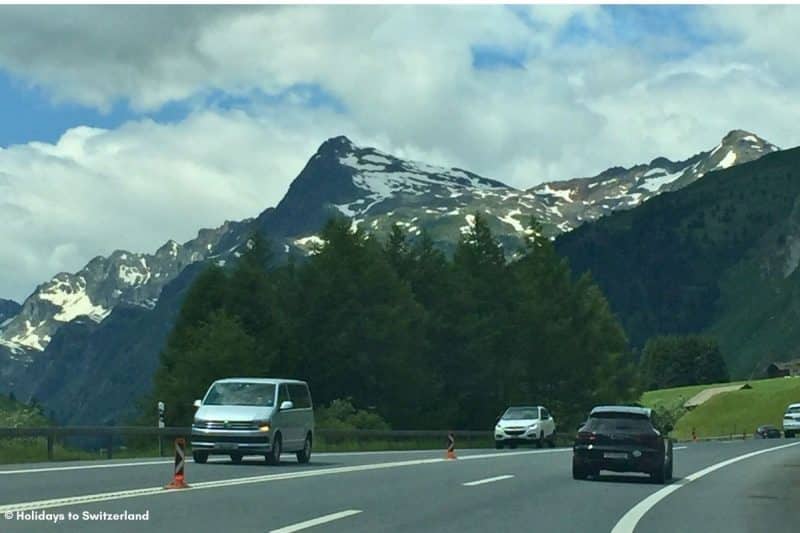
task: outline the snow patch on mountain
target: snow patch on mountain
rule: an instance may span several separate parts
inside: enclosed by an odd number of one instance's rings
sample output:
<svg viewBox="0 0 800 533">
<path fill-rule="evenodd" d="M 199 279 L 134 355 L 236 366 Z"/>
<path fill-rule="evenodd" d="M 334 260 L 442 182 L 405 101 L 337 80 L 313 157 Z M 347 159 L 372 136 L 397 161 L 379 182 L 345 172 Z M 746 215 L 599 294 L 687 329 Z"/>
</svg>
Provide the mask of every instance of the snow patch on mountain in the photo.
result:
<svg viewBox="0 0 800 533">
<path fill-rule="evenodd" d="M 675 181 L 683 175 L 686 169 L 670 174 L 663 169 L 659 168 L 650 171 L 644 175 L 646 179 L 638 186 L 651 192 L 657 192 L 664 186 Z"/>
<path fill-rule="evenodd" d="M 736 153 L 732 150 L 730 150 L 717 166 L 717 168 L 726 169 L 732 166 L 735 162 L 737 157 Z"/>
<path fill-rule="evenodd" d="M 94 304 L 86 292 L 86 279 L 80 276 L 76 287 L 64 280 L 57 280 L 49 287 L 39 293 L 39 298 L 50 302 L 61 309 L 52 317 L 59 322 L 68 322 L 81 315 L 85 315 L 97 322 L 101 321 L 110 313 L 110 309 Z"/>
<path fill-rule="evenodd" d="M 525 231 L 525 227 L 517 220 L 514 217 L 522 214 L 521 210 L 515 209 L 508 213 L 504 216 L 498 218 L 507 224 L 511 225 L 515 231 L 522 233 Z"/>
</svg>

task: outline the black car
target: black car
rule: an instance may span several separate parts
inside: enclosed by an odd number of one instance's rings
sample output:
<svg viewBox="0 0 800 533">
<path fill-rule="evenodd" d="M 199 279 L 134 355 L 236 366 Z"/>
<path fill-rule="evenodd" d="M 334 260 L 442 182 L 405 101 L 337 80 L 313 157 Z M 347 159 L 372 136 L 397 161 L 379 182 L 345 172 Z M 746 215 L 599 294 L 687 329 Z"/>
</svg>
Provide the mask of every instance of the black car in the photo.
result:
<svg viewBox="0 0 800 533">
<path fill-rule="evenodd" d="M 597 477 L 602 469 L 617 472 L 640 472 L 649 474 L 652 480 L 658 483 L 664 483 L 673 478 L 673 442 L 663 435 L 654 427 L 651 417 L 651 410 L 646 408 L 623 406 L 599 406 L 592 410 L 587 421 L 579 429 L 574 443 L 572 471 L 574 479 L 585 479 L 589 476 Z M 666 427 L 666 432 L 672 428 Z"/>
<path fill-rule="evenodd" d="M 772 438 L 781 438 L 781 431 L 776 427 L 772 425 L 762 425 L 757 428 L 755 434 L 755 438 L 765 438 L 763 439 Z"/>
</svg>

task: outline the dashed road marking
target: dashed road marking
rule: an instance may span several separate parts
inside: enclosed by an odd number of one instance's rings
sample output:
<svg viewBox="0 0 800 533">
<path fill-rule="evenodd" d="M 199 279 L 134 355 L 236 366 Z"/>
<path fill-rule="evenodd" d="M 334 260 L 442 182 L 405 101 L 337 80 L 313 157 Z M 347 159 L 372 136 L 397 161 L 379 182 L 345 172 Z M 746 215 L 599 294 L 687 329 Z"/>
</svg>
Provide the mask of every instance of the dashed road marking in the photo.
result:
<svg viewBox="0 0 800 533">
<path fill-rule="evenodd" d="M 464 486 L 475 486 L 494 482 L 512 478 L 515 476 L 513 475 L 503 475 L 470 482 L 463 483 Z"/>
<path fill-rule="evenodd" d="M 272 530 L 269 533 L 291 533 L 312 527 L 330 522 L 358 514 L 362 512 L 361 510 L 348 510 L 326 515 L 313 519 L 298 523 L 278 529 Z"/>
</svg>

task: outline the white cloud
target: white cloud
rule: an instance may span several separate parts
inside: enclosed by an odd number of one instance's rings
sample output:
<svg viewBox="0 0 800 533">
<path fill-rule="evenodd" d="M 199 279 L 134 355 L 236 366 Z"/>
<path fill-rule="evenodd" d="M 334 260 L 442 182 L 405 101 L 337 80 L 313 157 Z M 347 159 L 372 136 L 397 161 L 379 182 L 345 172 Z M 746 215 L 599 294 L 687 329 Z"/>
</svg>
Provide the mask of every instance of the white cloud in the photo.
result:
<svg viewBox="0 0 800 533">
<path fill-rule="evenodd" d="M 797 7 L 698 7 L 696 28 L 709 42 L 692 50 L 681 33 L 670 25 L 643 47 L 616 37 L 611 13 L 598 7 L 404 6 L 336 7 L 114 7 L 0 7 L 0 65 L 29 84 L 42 88 L 55 99 L 104 108 L 124 99 L 136 110 L 155 110 L 169 101 L 191 99 L 201 107 L 184 122 L 168 126 L 140 120 L 111 131 L 72 129 L 55 145 L 31 144 L 0 151 L 0 222 L 12 228 L 0 241 L 0 271 L 16 273 L 0 278 L 0 293 L 16 295 L 60 269 L 75 270 L 91 256 L 117 247 L 148 251 L 168 238 L 189 239 L 198 227 L 253 215 L 276 202 L 320 141 L 344 133 L 358 142 L 431 163 L 458 166 L 525 188 L 547 180 L 593 175 L 611 165 L 631 165 L 662 155 L 676 159 L 713 147 L 730 128 L 749 129 L 784 147 L 800 144 L 794 125 L 800 115 L 797 99 L 800 70 L 792 45 L 800 14 Z M 299 84 L 318 86 L 344 107 L 342 114 L 287 97 L 278 104 L 249 105 L 247 113 L 204 109 L 199 94 L 212 90 L 245 95 L 254 90 L 276 95 Z M 519 52 L 524 68 L 473 69 L 471 47 L 477 45 Z M 561 39 L 575 16 L 589 35 L 584 39 Z"/>
<path fill-rule="evenodd" d="M 0 225 L 3 229 L 0 253 L 0 295 L 22 299 L 37 285 L 60 271 L 76 271 L 91 258 L 118 249 L 153 251 L 169 238 L 185 241 L 195 236 L 199 229 L 254 216 L 283 197 L 290 179 L 298 173 L 318 144 L 317 135 L 324 130 L 338 131 L 338 127 L 326 127 L 326 114 L 307 115 L 289 109 L 256 118 L 239 111 L 199 111 L 180 124 L 164 125 L 150 121 L 132 122 L 112 131 L 84 128 L 69 129 L 56 144 L 32 143 L 0 150 Z"/>
</svg>

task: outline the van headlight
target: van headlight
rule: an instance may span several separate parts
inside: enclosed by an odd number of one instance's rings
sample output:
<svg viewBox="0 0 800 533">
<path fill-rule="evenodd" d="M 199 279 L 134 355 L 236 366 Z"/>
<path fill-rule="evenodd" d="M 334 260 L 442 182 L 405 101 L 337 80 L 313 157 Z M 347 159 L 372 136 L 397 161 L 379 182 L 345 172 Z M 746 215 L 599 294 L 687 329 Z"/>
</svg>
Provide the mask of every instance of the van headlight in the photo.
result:
<svg viewBox="0 0 800 533">
<path fill-rule="evenodd" d="M 271 428 L 270 427 L 269 421 L 262 421 L 258 422 L 255 423 L 258 427 L 258 431 L 261 432 L 269 432 Z"/>
<path fill-rule="evenodd" d="M 533 430 L 538 428 L 538 423 L 534 423 L 528 426 L 529 431 L 530 430 Z"/>
</svg>

